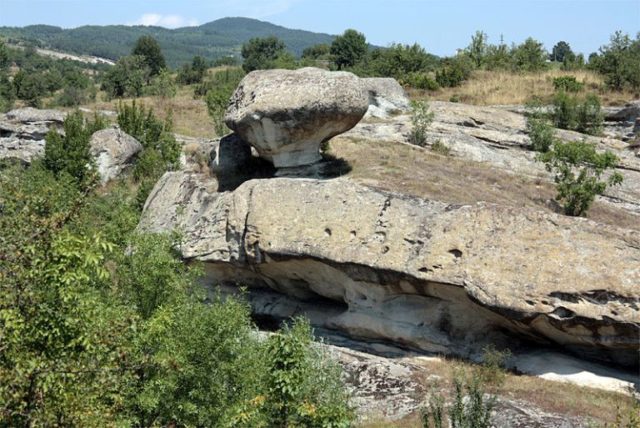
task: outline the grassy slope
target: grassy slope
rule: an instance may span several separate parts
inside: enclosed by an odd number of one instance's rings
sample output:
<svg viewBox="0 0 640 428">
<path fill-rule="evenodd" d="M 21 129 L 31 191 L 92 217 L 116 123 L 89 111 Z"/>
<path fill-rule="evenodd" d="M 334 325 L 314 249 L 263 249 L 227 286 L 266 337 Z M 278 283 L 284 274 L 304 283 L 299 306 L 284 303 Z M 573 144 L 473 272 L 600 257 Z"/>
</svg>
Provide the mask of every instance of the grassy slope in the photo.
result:
<svg viewBox="0 0 640 428">
<path fill-rule="evenodd" d="M 571 72 L 558 70 L 551 70 L 539 73 L 515 73 L 500 71 L 487 71 L 481 70 L 473 73 L 471 78 L 458 87 L 452 88 L 443 88 L 436 91 L 429 91 L 411 90 L 409 95 L 413 98 L 425 98 L 435 100 L 450 101 L 453 96 L 457 97 L 459 102 L 468 104 L 481 105 L 499 105 L 524 104 L 534 96 L 540 97 L 547 100 L 553 96 L 553 78 L 566 75 L 575 76 L 578 81 L 586 83 L 584 92 L 594 92 L 600 96 L 604 105 L 622 105 L 630 100 L 639 98 L 640 94 L 628 91 L 620 92 L 615 92 L 604 89 L 603 78 L 594 72 L 584 70 Z"/>
</svg>

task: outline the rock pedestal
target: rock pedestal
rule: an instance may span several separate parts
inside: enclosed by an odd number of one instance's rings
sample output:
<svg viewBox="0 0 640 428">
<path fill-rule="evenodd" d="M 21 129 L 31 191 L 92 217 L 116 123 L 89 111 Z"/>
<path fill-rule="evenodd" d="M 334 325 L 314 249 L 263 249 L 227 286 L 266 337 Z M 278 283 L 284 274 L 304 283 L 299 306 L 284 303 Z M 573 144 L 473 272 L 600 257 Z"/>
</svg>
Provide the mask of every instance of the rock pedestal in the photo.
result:
<svg viewBox="0 0 640 428">
<path fill-rule="evenodd" d="M 314 68 L 305 68 L 297 70 L 260 70 L 249 73 L 241 82 L 232 97 L 225 116 L 225 123 L 243 139 L 248 142 L 256 149 L 260 156 L 272 162 L 276 168 L 287 168 L 313 164 L 321 159 L 319 151 L 320 145 L 332 137 L 348 130 L 357 124 L 367 111 L 368 105 L 368 95 L 358 77 L 348 72 L 331 72 Z"/>
</svg>

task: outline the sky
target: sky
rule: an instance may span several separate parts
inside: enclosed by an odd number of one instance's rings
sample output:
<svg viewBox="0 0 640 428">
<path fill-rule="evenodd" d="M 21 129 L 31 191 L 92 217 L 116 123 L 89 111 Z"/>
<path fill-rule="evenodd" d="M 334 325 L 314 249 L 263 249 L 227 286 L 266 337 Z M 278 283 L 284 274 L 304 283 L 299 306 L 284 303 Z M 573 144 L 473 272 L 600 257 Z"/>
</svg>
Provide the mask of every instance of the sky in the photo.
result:
<svg viewBox="0 0 640 428">
<path fill-rule="evenodd" d="M 589 54 L 608 42 L 610 35 L 618 29 L 633 36 L 640 32 L 640 0 L 373 0 L 36 0 L 0 0 L 0 26 L 23 26 L 33 24 L 47 24 L 69 28 L 92 24 L 157 25 L 169 28 L 198 25 L 229 16 L 241 16 L 259 19 L 287 27 L 340 35 L 345 29 L 353 28 L 365 34 L 368 42 L 380 46 L 387 46 L 391 43 L 418 43 L 435 55 L 450 55 L 469 44 L 471 35 L 480 29 L 489 35 L 489 43 L 498 43 L 502 36 L 506 43 L 520 43 L 529 36 L 541 41 L 549 51 L 559 40 L 567 41 L 575 52 Z"/>
</svg>

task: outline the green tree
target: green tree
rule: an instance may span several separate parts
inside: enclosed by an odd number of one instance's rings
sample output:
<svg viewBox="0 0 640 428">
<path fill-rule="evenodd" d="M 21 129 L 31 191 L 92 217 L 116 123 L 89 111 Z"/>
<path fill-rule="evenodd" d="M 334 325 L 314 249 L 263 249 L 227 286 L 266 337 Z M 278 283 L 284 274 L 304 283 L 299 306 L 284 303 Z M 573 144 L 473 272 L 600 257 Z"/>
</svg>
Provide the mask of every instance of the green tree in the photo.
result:
<svg viewBox="0 0 640 428">
<path fill-rule="evenodd" d="M 513 60 L 512 53 L 508 46 L 501 40 L 500 44 L 496 45 L 488 45 L 485 60 L 485 67 L 490 70 L 507 70 L 512 68 L 512 64 Z"/>
<path fill-rule="evenodd" d="M 138 97 L 142 95 L 144 87 L 149 80 L 150 70 L 142 56 L 124 56 L 118 60 L 116 64 L 105 73 L 101 88 L 106 92 L 109 97 Z"/>
<path fill-rule="evenodd" d="M 575 55 L 572 50 L 569 44 L 565 41 L 561 41 L 555 44 L 549 57 L 551 61 L 563 63 L 565 60 L 570 61 L 575 60 Z"/>
<path fill-rule="evenodd" d="M 513 49 L 512 54 L 514 68 L 518 71 L 526 71 L 528 72 L 539 71 L 545 68 L 548 56 L 542 44 L 529 36 L 524 42 Z"/>
<path fill-rule="evenodd" d="M 63 125 L 64 135 L 52 129 L 47 135 L 43 161 L 43 165 L 57 176 L 67 175 L 84 187 L 94 180 L 93 161 L 89 151 L 89 144 L 91 136 L 94 132 L 104 127 L 104 122 L 98 117 L 92 122 L 86 121 L 80 111 L 75 111 L 66 117 Z"/>
<path fill-rule="evenodd" d="M 607 170 L 615 168 L 618 161 L 617 157 L 611 152 L 598 153 L 594 145 L 581 141 L 576 141 L 564 143 L 560 141 L 555 141 L 552 150 L 539 155 L 538 159 L 544 163 L 547 170 L 554 173 L 554 180 L 556 184 L 557 193 L 556 200 L 563 201 L 563 208 L 566 215 L 575 216 L 581 216 L 587 211 L 595 199 L 595 195 L 602 195 L 608 186 L 618 185 L 623 181 L 623 177 L 615 171 L 603 180 L 602 175 Z"/>
<path fill-rule="evenodd" d="M 635 40 L 631 39 L 628 35 L 618 31 L 610 38 L 610 44 L 600 48 L 600 55 L 590 56 L 589 60 L 590 66 L 605 76 L 606 84 L 611 88 L 617 90 L 621 90 L 627 87 L 637 90 L 640 88 L 640 33 L 637 34 Z"/>
<path fill-rule="evenodd" d="M 14 87 L 6 73 L 0 70 L 0 112 L 5 112 L 11 109 L 13 105 L 15 98 L 15 92 Z"/>
<path fill-rule="evenodd" d="M 318 44 L 305 48 L 302 53 L 302 58 L 315 60 L 322 59 L 329 59 L 330 55 L 330 45 L 326 44 Z"/>
<path fill-rule="evenodd" d="M 156 39 L 148 35 L 146 36 L 141 36 L 137 41 L 131 53 L 132 56 L 141 56 L 144 60 L 144 62 L 148 67 L 150 71 L 150 76 L 154 76 L 159 74 L 161 69 L 166 68 L 166 63 L 159 44 Z"/>
<path fill-rule="evenodd" d="M 174 80 L 170 72 L 166 69 L 162 69 L 159 74 L 152 79 L 149 87 L 148 88 L 148 94 L 158 96 L 163 99 L 176 97 L 177 89 Z"/>
<path fill-rule="evenodd" d="M 41 107 L 41 98 L 47 95 L 46 83 L 42 74 L 37 72 L 27 72 L 23 70 L 19 70 L 14 77 L 13 82 L 17 98 L 25 101 L 28 106 L 35 107 Z"/>
<path fill-rule="evenodd" d="M 10 64 L 10 60 L 9 51 L 4 40 L 0 39 L 0 70 L 4 70 L 8 68 Z"/>
<path fill-rule="evenodd" d="M 331 54 L 334 56 L 334 60 L 338 69 L 343 69 L 347 67 L 352 67 L 355 65 L 365 57 L 368 48 L 364 34 L 361 33 L 353 29 L 347 29 L 341 36 L 337 36 L 332 43 L 330 49 Z"/>
<path fill-rule="evenodd" d="M 202 82 L 207 70 L 207 65 L 206 61 L 203 57 L 199 56 L 195 56 L 192 60 L 191 64 L 184 64 L 177 77 L 177 81 L 182 84 L 193 84 Z"/>
<path fill-rule="evenodd" d="M 254 70 L 274 68 L 274 62 L 280 57 L 286 53 L 286 47 L 284 43 L 274 36 L 263 38 L 252 38 L 246 43 L 242 45 L 241 54 L 244 60 L 242 67 L 246 73 Z"/>
<path fill-rule="evenodd" d="M 487 41 L 488 39 L 487 34 L 482 31 L 476 31 L 476 33 L 472 36 L 470 45 L 467 47 L 466 51 L 470 58 L 476 68 L 481 68 L 485 63 L 488 52 L 488 46 Z"/>
</svg>

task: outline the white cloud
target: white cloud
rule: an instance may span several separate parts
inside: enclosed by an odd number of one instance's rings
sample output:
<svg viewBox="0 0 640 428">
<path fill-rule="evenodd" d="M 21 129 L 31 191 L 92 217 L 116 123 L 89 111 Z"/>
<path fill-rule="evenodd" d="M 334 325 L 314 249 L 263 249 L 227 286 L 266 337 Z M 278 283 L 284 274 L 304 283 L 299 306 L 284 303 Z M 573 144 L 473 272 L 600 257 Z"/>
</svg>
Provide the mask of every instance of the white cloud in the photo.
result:
<svg viewBox="0 0 640 428">
<path fill-rule="evenodd" d="M 249 17 L 258 19 L 280 14 L 287 11 L 293 6 L 301 0 L 262 0 L 258 1 L 254 0 L 226 0 L 223 4 L 223 8 L 228 10 L 236 15 Z"/>
<path fill-rule="evenodd" d="M 155 13 L 144 13 L 139 19 L 134 22 L 128 23 L 128 25 L 158 26 L 169 28 L 174 28 L 198 25 L 198 21 L 192 18 L 188 18 L 178 15 L 163 15 Z"/>
</svg>

